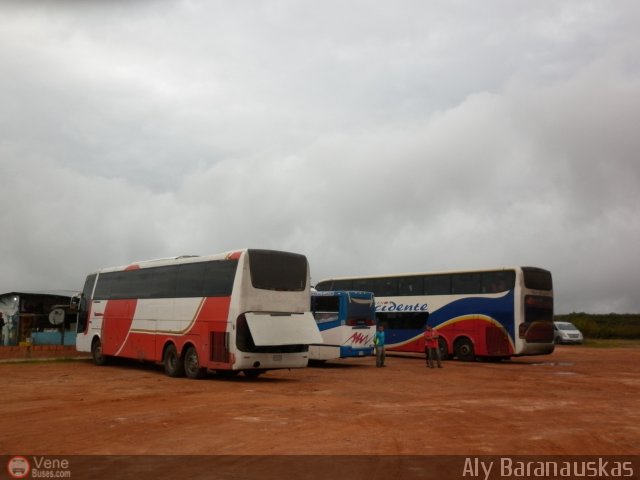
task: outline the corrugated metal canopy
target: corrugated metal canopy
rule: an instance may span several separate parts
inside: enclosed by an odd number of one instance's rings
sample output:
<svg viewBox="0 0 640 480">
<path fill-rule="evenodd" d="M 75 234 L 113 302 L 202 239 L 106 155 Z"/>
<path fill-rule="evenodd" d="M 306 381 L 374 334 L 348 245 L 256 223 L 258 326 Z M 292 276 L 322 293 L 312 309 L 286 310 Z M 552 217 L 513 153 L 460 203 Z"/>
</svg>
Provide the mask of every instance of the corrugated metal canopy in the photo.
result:
<svg viewBox="0 0 640 480">
<path fill-rule="evenodd" d="M 72 297 L 80 292 L 69 290 L 41 290 L 33 291 L 16 291 L 4 293 L 0 294 L 0 297 L 11 296 L 38 295 L 47 296 L 51 296 Z"/>
</svg>

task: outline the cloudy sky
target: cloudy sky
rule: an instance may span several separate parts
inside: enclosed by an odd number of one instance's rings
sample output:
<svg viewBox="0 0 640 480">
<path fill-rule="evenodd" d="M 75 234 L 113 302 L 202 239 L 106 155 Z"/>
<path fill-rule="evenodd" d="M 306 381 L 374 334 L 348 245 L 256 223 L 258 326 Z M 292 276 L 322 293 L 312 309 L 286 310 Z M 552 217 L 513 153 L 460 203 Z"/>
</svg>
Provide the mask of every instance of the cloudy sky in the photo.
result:
<svg viewBox="0 0 640 480">
<path fill-rule="evenodd" d="M 0 1 L 0 293 L 24 289 L 81 289 L 85 275 L 96 268 L 173 255 L 217 253 L 243 247 L 290 250 L 308 255 L 314 282 L 328 276 L 531 265 L 550 269 L 554 276 L 557 312 L 640 312 L 640 3 L 635 0 L 597 1 L 426 0 L 254 1 L 23 1 Z"/>
</svg>

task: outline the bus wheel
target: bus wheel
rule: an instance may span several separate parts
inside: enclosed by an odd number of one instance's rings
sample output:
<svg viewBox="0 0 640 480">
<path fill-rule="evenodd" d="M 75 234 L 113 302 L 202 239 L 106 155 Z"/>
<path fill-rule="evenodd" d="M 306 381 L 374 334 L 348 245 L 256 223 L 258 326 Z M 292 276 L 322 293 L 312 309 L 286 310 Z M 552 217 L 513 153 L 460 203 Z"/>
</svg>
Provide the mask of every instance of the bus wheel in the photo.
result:
<svg viewBox="0 0 640 480">
<path fill-rule="evenodd" d="M 91 351 L 93 360 L 95 364 L 99 366 L 103 366 L 107 364 L 108 358 L 107 356 L 103 354 L 102 347 L 100 338 L 93 341 Z"/>
<path fill-rule="evenodd" d="M 191 346 L 187 348 L 184 358 L 184 369 L 187 377 L 194 379 L 200 379 L 204 377 L 206 372 L 205 368 L 200 367 L 198 355 L 195 347 Z"/>
<path fill-rule="evenodd" d="M 263 372 L 258 370 L 244 370 L 243 372 L 246 377 L 251 378 L 256 378 Z"/>
<path fill-rule="evenodd" d="M 475 355 L 473 345 L 469 339 L 465 338 L 457 341 L 455 345 L 455 354 L 458 359 L 462 361 L 471 361 L 475 360 Z"/>
<path fill-rule="evenodd" d="M 165 373 L 171 377 L 182 377 L 185 373 L 184 364 L 180 358 L 177 352 L 176 345 L 170 344 L 165 350 L 163 361 Z"/>
</svg>

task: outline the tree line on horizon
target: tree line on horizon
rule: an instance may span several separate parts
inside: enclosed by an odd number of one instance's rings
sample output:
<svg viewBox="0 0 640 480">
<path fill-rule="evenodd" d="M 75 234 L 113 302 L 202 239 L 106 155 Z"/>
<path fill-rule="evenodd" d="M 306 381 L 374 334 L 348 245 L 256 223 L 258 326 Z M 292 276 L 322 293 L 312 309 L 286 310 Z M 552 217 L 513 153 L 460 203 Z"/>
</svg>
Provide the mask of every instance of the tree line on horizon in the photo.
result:
<svg viewBox="0 0 640 480">
<path fill-rule="evenodd" d="M 583 334 L 585 338 L 602 339 L 640 339 L 640 314 L 590 314 L 582 312 L 559 315 L 554 316 L 554 321 L 565 321 L 573 323 Z"/>
</svg>

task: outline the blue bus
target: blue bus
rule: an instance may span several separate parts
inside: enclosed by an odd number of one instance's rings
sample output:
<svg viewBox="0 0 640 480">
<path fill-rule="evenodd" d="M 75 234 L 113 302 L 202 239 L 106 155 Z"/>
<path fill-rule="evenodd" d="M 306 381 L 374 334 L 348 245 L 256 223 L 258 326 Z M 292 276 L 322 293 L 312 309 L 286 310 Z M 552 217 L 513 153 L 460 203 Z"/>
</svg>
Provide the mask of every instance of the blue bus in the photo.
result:
<svg viewBox="0 0 640 480">
<path fill-rule="evenodd" d="M 310 344 L 309 349 L 309 359 L 321 361 L 349 357 L 368 356 L 373 354 L 376 316 L 375 311 L 375 301 L 372 293 L 361 291 L 324 291 L 311 293 L 311 311 L 315 319 L 323 339 L 323 344 Z"/>
</svg>

